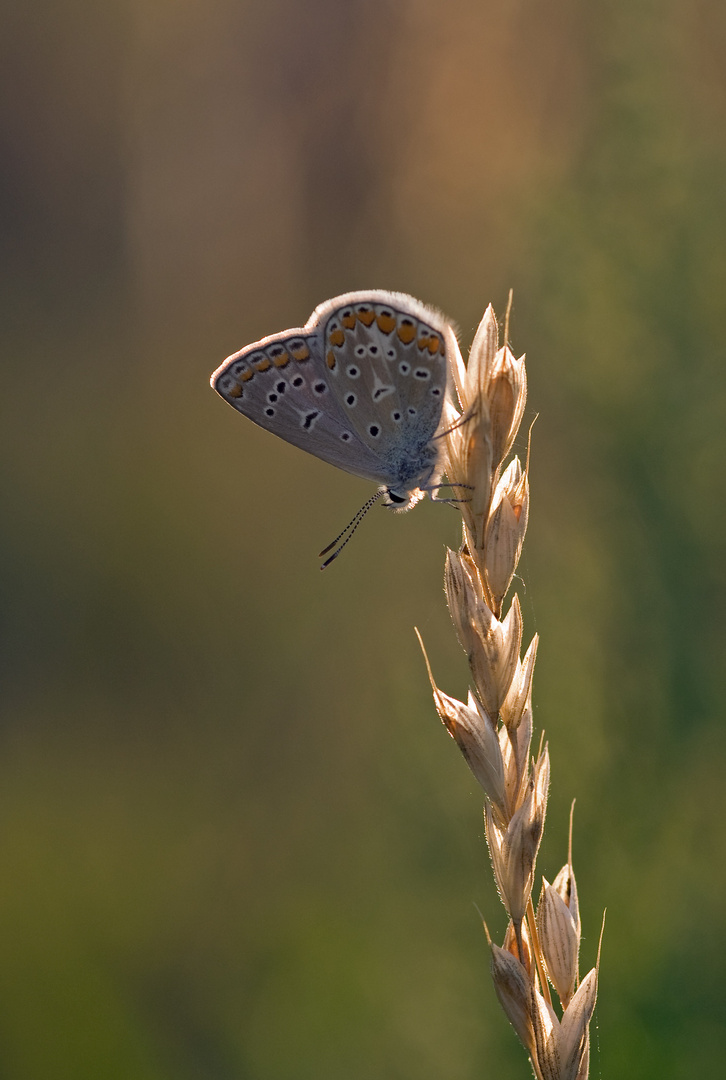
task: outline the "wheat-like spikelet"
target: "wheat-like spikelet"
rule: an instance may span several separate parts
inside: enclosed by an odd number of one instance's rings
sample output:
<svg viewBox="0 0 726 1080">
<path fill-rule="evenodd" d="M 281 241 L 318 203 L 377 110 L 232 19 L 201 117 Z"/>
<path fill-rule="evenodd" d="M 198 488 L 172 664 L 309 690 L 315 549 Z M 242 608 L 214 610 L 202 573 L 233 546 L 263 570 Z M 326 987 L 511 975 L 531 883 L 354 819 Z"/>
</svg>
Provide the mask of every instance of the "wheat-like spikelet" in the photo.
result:
<svg viewBox="0 0 726 1080">
<path fill-rule="evenodd" d="M 447 403 L 447 474 L 462 501 L 463 540 L 460 552 L 447 551 L 444 588 L 458 638 L 466 653 L 475 689 L 465 704 L 439 690 L 429 670 L 436 709 L 485 793 L 485 832 L 497 888 L 510 920 L 502 947 L 490 942 L 495 993 L 529 1055 L 537 1080 L 586 1080 L 589 1068 L 589 1024 L 595 1005 L 599 964 L 579 981 L 578 958 L 581 932 L 577 891 L 571 856 L 571 831 L 568 860 L 551 885 L 544 878 L 536 913 L 532 901 L 536 858 L 544 826 L 550 775 L 548 746 L 541 749 L 536 760 L 530 757 L 532 734 L 532 682 L 538 642 L 536 634 L 521 659 L 522 613 L 516 593 L 502 618 L 503 603 L 517 566 L 527 525 L 529 506 L 528 470 L 516 457 L 504 468 L 522 419 L 527 389 L 524 356 L 516 359 L 505 342 L 500 349 L 497 319 L 490 305 L 475 335 L 466 367 L 457 348 L 453 353 L 453 377 L 460 407 Z M 558 1012 L 553 1005 L 548 983 L 554 987 L 561 1004 Z"/>
</svg>

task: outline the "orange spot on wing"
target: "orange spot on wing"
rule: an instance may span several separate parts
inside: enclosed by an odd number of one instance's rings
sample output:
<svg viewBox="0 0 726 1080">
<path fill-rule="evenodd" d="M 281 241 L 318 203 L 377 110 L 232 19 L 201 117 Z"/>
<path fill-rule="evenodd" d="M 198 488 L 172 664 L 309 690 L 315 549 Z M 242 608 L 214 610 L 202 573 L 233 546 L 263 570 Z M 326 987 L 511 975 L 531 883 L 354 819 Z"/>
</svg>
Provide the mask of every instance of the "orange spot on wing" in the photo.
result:
<svg viewBox="0 0 726 1080">
<path fill-rule="evenodd" d="M 244 382 L 248 381 L 253 378 L 254 374 L 253 370 L 247 368 L 239 377 L 239 381 Z"/>
<path fill-rule="evenodd" d="M 254 363 L 253 367 L 259 372 L 264 372 L 268 370 L 272 367 L 272 362 L 267 358 L 266 358 Z"/>
<path fill-rule="evenodd" d="M 327 355 L 326 360 L 327 365 L 331 370 L 335 368 L 336 364 L 336 358 L 332 350 L 330 350 Z"/>
<path fill-rule="evenodd" d="M 237 398 L 241 397 L 243 393 L 243 388 L 237 384 L 227 391 L 227 396 L 231 398 Z"/>
<path fill-rule="evenodd" d="M 397 335 L 403 344 L 410 344 L 416 336 L 416 328 L 411 319 L 403 318 L 397 330 Z"/>
<path fill-rule="evenodd" d="M 350 330 L 354 329 L 356 320 L 356 316 L 354 312 L 346 312 L 341 318 L 341 322 L 346 329 Z"/>
<path fill-rule="evenodd" d="M 309 359 L 310 355 L 310 351 L 307 343 L 304 342 L 290 348 L 290 351 L 294 359 L 298 362 L 303 362 Z"/>
<path fill-rule="evenodd" d="M 357 308 L 357 316 L 364 326 L 369 327 L 371 326 L 375 318 L 375 311 L 371 308 L 366 306 L 362 306 Z"/>
<path fill-rule="evenodd" d="M 440 339 L 437 334 L 432 334 L 429 339 L 428 346 L 429 353 L 433 355 L 440 349 L 442 343 Z"/>
<path fill-rule="evenodd" d="M 329 333 L 329 343 L 334 346 L 338 347 L 344 345 L 345 340 L 344 330 L 338 328 Z"/>
<path fill-rule="evenodd" d="M 394 316 L 387 312 L 385 313 L 380 313 L 377 317 L 377 325 L 382 332 L 386 334 L 390 334 L 396 326 L 396 320 Z"/>
</svg>

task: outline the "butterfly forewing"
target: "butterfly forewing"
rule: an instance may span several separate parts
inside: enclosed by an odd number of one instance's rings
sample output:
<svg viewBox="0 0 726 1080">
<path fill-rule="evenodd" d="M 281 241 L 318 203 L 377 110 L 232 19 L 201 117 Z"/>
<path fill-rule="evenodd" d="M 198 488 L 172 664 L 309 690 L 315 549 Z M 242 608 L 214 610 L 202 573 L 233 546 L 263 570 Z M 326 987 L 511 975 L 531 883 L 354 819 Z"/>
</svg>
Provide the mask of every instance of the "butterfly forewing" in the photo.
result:
<svg viewBox="0 0 726 1080">
<path fill-rule="evenodd" d="M 229 404 L 258 424 L 287 441 L 345 470 L 376 482 L 384 482 L 386 478 L 375 455 L 367 449 L 346 419 L 342 409 L 331 392 L 329 380 L 322 370 L 322 354 L 319 334 L 308 334 L 305 329 L 295 329 L 256 342 L 228 358 L 213 376 L 213 386 Z"/>
</svg>

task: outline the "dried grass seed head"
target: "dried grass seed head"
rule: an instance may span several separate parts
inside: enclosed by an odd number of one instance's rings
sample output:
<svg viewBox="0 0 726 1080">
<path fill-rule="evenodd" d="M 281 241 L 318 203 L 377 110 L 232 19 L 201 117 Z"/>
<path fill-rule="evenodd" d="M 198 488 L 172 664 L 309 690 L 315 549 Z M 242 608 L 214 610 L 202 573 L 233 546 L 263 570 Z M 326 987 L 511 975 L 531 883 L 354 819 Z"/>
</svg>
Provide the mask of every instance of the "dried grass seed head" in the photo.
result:
<svg viewBox="0 0 726 1080">
<path fill-rule="evenodd" d="M 498 350 L 499 326 L 491 303 L 487 308 L 473 339 L 466 368 L 464 366 L 459 352 L 458 358 L 452 353 L 454 381 L 463 413 L 474 408 L 481 397 L 486 398 Z"/>
<path fill-rule="evenodd" d="M 506 810 L 504 771 L 500 747 L 494 724 L 476 699 L 470 694 L 468 706 L 435 688 L 434 699 L 440 718 L 456 742 L 473 774 L 487 797 L 494 806 L 499 817 L 503 820 Z"/>
<path fill-rule="evenodd" d="M 496 994 L 507 1017 L 514 1028 L 520 1040 L 532 1057 L 536 1051 L 535 1037 L 532 1019 L 532 983 L 524 967 L 510 951 L 491 943 L 492 961 L 491 969 Z"/>
<path fill-rule="evenodd" d="M 564 1012 L 560 1026 L 560 1044 L 561 1080 L 578 1080 L 587 1075 L 587 1071 L 583 1072 L 583 1065 L 586 1071 L 589 1054 L 589 1026 L 595 1007 L 597 995 L 598 969 L 594 967 L 584 978 Z"/>
<path fill-rule="evenodd" d="M 515 730 L 519 725 L 526 710 L 531 711 L 532 683 L 538 645 L 538 635 L 534 635 L 523 660 L 518 660 L 516 672 L 501 710 L 501 718 L 510 730 Z"/>
<path fill-rule="evenodd" d="M 477 644 L 470 655 L 470 667 L 477 691 L 486 710 L 492 716 L 498 716 L 516 674 L 522 639 L 522 615 L 518 598 L 515 594 L 506 617 L 501 621 L 483 604 L 479 621 L 475 627 Z"/>
<path fill-rule="evenodd" d="M 486 393 L 492 425 L 492 444 L 494 461 L 499 464 L 505 459 L 511 448 L 520 425 L 526 403 L 527 383 L 524 355 L 517 359 L 506 345 L 496 353 Z"/>
<path fill-rule="evenodd" d="M 511 919 L 516 923 L 521 922 L 525 915 L 533 884 L 536 858 L 544 827 L 549 783 L 549 758 L 546 746 L 531 775 L 523 800 L 505 827 L 496 820 L 489 807 L 485 806 L 485 832 L 496 882 L 504 905 Z"/>
<path fill-rule="evenodd" d="M 581 932 L 581 926 L 577 886 L 573 867 L 569 861 L 561 869 L 552 883 L 552 888 L 557 892 L 564 902 L 577 929 L 578 936 Z"/>
<path fill-rule="evenodd" d="M 561 895 L 544 879 L 537 910 L 536 922 L 547 974 L 565 1009 L 574 995 L 577 978 L 580 937 L 579 929 Z"/>
<path fill-rule="evenodd" d="M 500 623 L 484 600 L 482 579 L 472 558 L 465 554 L 458 554 L 448 549 L 444 581 L 448 604 L 460 643 L 466 653 L 475 686 L 486 711 L 492 718 L 497 718 L 516 674 L 521 645 L 522 629 L 521 609 L 516 594 L 505 619 Z"/>
<path fill-rule="evenodd" d="M 516 729 L 511 729 L 503 724 L 499 731 L 499 739 L 504 769 L 507 804 L 507 819 L 511 818 L 524 797 L 529 775 L 528 771 L 533 725 L 531 709 L 524 712 L 524 715 Z"/>
<path fill-rule="evenodd" d="M 469 535 L 471 548 L 475 551 L 483 547 L 485 530 L 489 512 L 493 469 L 493 458 L 491 436 L 491 424 L 485 400 L 481 399 L 476 407 L 449 427 L 447 435 L 447 460 L 445 471 L 451 482 L 456 486 L 463 520 Z"/>
<path fill-rule="evenodd" d="M 486 525 L 483 552 L 483 565 L 489 590 L 495 605 L 495 610 L 499 610 L 508 589 L 520 558 L 528 521 L 529 499 L 529 487 L 527 475 L 522 471 L 520 461 L 516 456 L 505 471 L 498 483 L 492 501 L 492 506 Z"/>
</svg>

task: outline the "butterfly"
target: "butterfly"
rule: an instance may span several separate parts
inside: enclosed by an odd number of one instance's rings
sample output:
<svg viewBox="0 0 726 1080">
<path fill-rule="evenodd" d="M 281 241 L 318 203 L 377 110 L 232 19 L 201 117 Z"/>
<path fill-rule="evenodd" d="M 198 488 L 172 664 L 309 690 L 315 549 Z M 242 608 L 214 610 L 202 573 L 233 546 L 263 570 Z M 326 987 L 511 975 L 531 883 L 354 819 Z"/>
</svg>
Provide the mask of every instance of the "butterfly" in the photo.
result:
<svg viewBox="0 0 726 1080">
<path fill-rule="evenodd" d="M 442 429 L 445 402 L 450 395 L 449 357 L 456 346 L 453 328 L 441 314 L 406 294 L 379 290 L 346 293 L 319 304 L 304 327 L 287 330 L 258 340 L 227 358 L 211 377 L 211 386 L 236 410 L 282 439 L 346 471 L 381 485 L 359 516 L 378 498 L 396 511 L 406 511 L 437 488 L 443 470 L 445 449 Z"/>
</svg>

